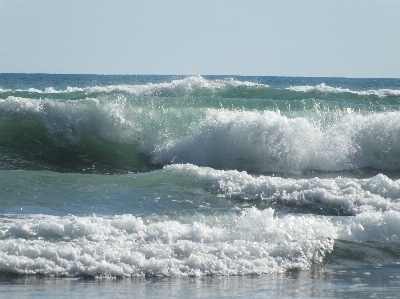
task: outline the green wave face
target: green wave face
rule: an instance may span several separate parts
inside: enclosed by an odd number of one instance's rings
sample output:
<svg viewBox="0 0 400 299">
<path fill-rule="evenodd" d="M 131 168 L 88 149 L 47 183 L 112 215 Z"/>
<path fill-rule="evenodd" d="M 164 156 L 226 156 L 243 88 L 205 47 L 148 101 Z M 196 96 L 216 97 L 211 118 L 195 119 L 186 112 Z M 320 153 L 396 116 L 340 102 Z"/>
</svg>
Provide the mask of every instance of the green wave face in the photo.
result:
<svg viewBox="0 0 400 299">
<path fill-rule="evenodd" d="M 84 86 L 81 82 L 72 87 L 66 83 L 54 87 L 44 86 L 28 87 L 16 84 L 12 88 L 0 87 L 0 151 L 2 169 L 44 169 L 62 171 L 112 173 L 141 172 L 159 168 L 166 164 L 187 163 L 219 169 L 234 169 L 256 172 L 302 173 L 310 171 L 337 171 L 369 167 L 394 170 L 399 169 L 400 146 L 398 133 L 400 112 L 398 110 L 399 90 L 391 88 L 381 89 L 369 89 L 368 81 L 358 88 L 332 87 L 323 83 L 313 85 L 282 85 L 277 78 L 266 78 L 260 83 L 257 78 L 204 78 L 200 76 L 173 79 L 165 82 L 157 76 L 146 82 L 129 83 L 127 77 L 122 83 L 93 76 Z M 79 83 L 78 77 L 71 76 L 69 83 Z"/>
</svg>

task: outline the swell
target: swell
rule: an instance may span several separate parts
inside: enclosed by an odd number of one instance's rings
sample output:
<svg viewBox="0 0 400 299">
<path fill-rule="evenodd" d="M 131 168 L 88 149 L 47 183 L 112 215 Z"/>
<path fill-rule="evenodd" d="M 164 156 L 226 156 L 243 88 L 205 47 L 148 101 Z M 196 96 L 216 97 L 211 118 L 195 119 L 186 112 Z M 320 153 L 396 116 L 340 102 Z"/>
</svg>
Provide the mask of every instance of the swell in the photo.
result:
<svg viewBox="0 0 400 299">
<path fill-rule="evenodd" d="M 351 80 L 341 80 L 337 78 L 326 79 L 336 86 L 331 86 L 322 82 L 315 85 L 297 85 L 292 83 L 301 83 L 308 81 L 324 80 L 325 79 L 270 77 L 242 77 L 203 76 L 178 77 L 170 81 L 171 76 L 113 76 L 104 76 L 100 79 L 95 76 L 80 76 L 74 75 L 60 79 L 49 77 L 41 81 L 48 82 L 49 85 L 38 84 L 34 78 L 31 86 L 26 82 L 27 78 L 21 83 L 14 83 L 19 80 L 15 78 L 3 78 L 3 87 L 0 86 L 0 98 L 5 98 L 9 96 L 16 96 L 36 98 L 44 97 L 49 98 L 57 97 L 74 99 L 105 94 L 121 94 L 137 96 L 177 97 L 190 96 L 196 97 L 207 96 L 229 98 L 292 99 L 311 98 L 316 97 L 330 99 L 338 97 L 353 99 L 369 99 L 369 100 L 400 97 L 397 80 L 380 80 L 390 85 L 382 86 L 375 81 L 373 85 L 377 88 L 371 88 L 371 82 L 367 81 Z M 356 87 L 340 87 L 340 84 L 348 85 L 347 81 L 351 81 Z"/>
</svg>

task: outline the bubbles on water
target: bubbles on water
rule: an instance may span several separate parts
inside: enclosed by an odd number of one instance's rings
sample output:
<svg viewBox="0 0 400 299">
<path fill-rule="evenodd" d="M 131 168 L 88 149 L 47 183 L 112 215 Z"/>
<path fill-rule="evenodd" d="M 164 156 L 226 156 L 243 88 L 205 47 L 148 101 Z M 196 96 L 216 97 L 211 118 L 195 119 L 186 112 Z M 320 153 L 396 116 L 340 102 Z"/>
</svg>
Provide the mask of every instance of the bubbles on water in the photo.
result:
<svg viewBox="0 0 400 299">
<path fill-rule="evenodd" d="M 369 211 L 400 211 L 400 180 L 393 180 L 381 174 L 367 179 L 360 179 L 340 177 L 322 179 L 317 177 L 300 179 L 276 177 L 263 175 L 253 176 L 245 172 L 216 170 L 211 168 L 200 167 L 188 164 L 166 166 L 165 170 L 173 172 L 179 176 L 192 176 L 198 184 L 210 192 L 229 198 L 239 198 L 243 200 L 261 200 L 267 202 L 284 204 L 289 206 L 293 204 L 305 208 L 311 208 L 326 214 L 336 215 L 340 214 L 347 215 L 354 215 Z"/>
<path fill-rule="evenodd" d="M 215 218 L 208 216 L 206 221 L 189 224 L 180 223 L 179 219 L 166 221 L 149 221 L 143 218 L 125 215 L 108 218 L 92 217 L 74 217 L 34 216 L 30 218 L 3 222 L 0 231 L 0 268 L 10 273 L 79 276 L 141 276 L 145 275 L 168 276 L 234 275 L 277 273 L 293 268 L 308 268 L 311 262 L 319 262 L 326 252 L 332 250 L 333 243 L 332 238 L 336 236 L 336 230 L 327 219 L 317 217 L 275 216 L 272 209 L 260 211 L 253 208 L 245 211 L 241 214 L 226 215 L 223 225 Z"/>
</svg>

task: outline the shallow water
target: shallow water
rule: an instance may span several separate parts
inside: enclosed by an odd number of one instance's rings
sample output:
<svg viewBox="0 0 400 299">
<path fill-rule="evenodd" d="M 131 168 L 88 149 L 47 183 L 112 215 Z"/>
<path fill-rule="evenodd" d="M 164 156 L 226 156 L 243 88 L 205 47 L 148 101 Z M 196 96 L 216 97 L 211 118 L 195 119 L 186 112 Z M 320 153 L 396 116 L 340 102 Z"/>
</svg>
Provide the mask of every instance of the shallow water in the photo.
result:
<svg viewBox="0 0 400 299">
<path fill-rule="evenodd" d="M 60 298 L 119 298 L 123 297 L 146 298 L 176 298 L 180 297 L 201 298 L 398 298 L 398 291 L 400 283 L 400 269 L 398 265 L 393 267 L 371 268 L 359 268 L 343 270 L 334 270 L 312 269 L 308 271 L 290 271 L 283 274 L 273 274 L 265 276 L 240 276 L 228 277 L 224 276 L 212 277 L 157 277 L 122 279 L 62 278 L 52 278 L 37 276 L 7 277 L 3 274 L 0 278 L 0 290 L 3 298 L 31 298 L 35 297 Z"/>
</svg>

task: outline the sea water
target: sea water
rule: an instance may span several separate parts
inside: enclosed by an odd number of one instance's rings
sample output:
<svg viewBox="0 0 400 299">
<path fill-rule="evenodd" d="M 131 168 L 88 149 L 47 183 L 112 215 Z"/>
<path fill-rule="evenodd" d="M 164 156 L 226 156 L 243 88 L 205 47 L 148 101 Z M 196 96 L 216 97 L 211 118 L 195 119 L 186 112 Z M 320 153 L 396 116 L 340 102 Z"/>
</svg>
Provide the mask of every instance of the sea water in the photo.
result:
<svg viewBox="0 0 400 299">
<path fill-rule="evenodd" d="M 209 76 L 127 76 L 23 74 L 0 74 L 0 291 L 3 297 L 55 296 L 94 297 L 178 297 L 217 298 L 226 297 L 265 298 L 279 297 L 288 298 L 307 297 L 324 298 L 397 297 L 400 287 L 400 79 L 382 79 Z"/>
</svg>

